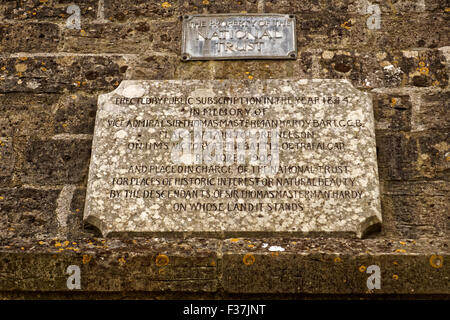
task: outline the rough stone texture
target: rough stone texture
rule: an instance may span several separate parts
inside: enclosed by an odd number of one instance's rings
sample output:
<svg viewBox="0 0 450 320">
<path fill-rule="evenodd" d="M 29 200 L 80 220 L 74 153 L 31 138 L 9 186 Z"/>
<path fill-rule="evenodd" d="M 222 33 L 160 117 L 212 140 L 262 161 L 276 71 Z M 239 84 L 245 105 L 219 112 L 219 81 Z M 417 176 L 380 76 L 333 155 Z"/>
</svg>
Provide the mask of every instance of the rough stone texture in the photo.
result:
<svg viewBox="0 0 450 320">
<path fill-rule="evenodd" d="M 4 24 L 0 25 L 0 48 L 1 52 L 20 52 L 24 51 L 29 52 L 52 52 L 57 50 L 58 41 L 60 40 L 59 29 L 56 24 L 46 23 L 23 23 L 21 24 Z"/>
<path fill-rule="evenodd" d="M 382 217 L 390 222 L 394 226 L 393 230 L 385 230 L 390 236 L 415 239 L 428 237 L 431 236 L 448 238 L 448 225 L 450 217 L 449 215 L 448 204 L 450 200 L 448 182 L 444 180 L 436 180 L 431 182 L 413 181 L 407 185 L 398 181 L 386 182 L 384 186 L 385 197 L 383 197 L 383 204 L 384 210 L 387 214 Z"/>
<path fill-rule="evenodd" d="M 377 130 L 401 131 L 399 130 L 406 131 L 411 130 L 411 117 L 412 109 L 410 96 L 406 95 L 381 94 L 374 97 L 374 110 L 375 120 L 377 124 Z"/>
<path fill-rule="evenodd" d="M 445 1 L 439 0 L 392 0 L 388 2 L 381 0 L 364 1 L 358 0 L 306 0 L 299 2 L 295 2 L 287 0 L 264 0 L 265 7 L 268 12 L 277 11 L 284 13 L 319 12 L 328 11 L 356 13 L 366 14 L 366 11 L 368 2 L 379 5 L 382 14 L 394 14 L 426 12 L 444 12 L 445 8 Z"/>
<path fill-rule="evenodd" d="M 442 283 L 449 281 L 448 267 L 442 267 L 437 273 L 426 257 L 421 257 L 423 253 L 418 253 L 430 244 L 417 241 L 400 242 L 394 243 L 387 241 L 367 240 L 362 242 L 356 241 L 351 243 L 341 240 L 333 242 L 329 239 L 303 240 L 294 239 L 286 240 L 265 240 L 244 239 L 237 241 L 225 241 L 223 247 L 224 289 L 228 292 L 258 293 L 262 292 L 281 293 L 312 293 L 316 294 L 333 293 L 351 294 L 393 292 L 400 294 L 425 293 L 448 293 L 448 286 Z M 376 265 L 380 267 L 383 281 L 382 290 L 369 290 L 366 285 L 367 275 L 366 270 L 369 265 Z M 431 252 L 446 251 L 446 244 L 433 243 Z M 282 252 L 266 252 L 274 245 L 286 250 Z M 419 256 L 414 257 L 412 251 Z M 422 282 L 421 277 L 426 280 Z"/>
<path fill-rule="evenodd" d="M 63 23 L 65 23 L 66 19 L 71 15 L 67 11 L 68 6 L 75 2 L 68 0 L 18 0 L 16 1 L 2 1 L 1 11 L 4 19 L 15 21 L 27 21 L 31 20 L 36 21 L 53 21 Z M 83 19 L 93 19 L 97 16 L 96 11 L 99 2 L 95 0 L 85 0 L 76 4 L 80 7 L 80 13 Z"/>
<path fill-rule="evenodd" d="M 130 79 L 164 79 L 183 78 L 180 76 L 175 76 L 177 64 L 178 57 L 169 56 L 165 56 L 143 55 L 139 61 L 136 61 L 132 69 L 129 70 L 128 74 Z M 202 73 L 206 71 L 199 68 L 195 70 Z"/>
<path fill-rule="evenodd" d="M 107 88 L 110 90 L 118 86 L 123 77 L 120 67 L 126 64 L 123 56 L 102 56 L 96 55 L 82 56 L 69 54 L 51 55 L 39 54 L 30 56 L 21 54 L 13 57 L 0 58 L 0 92 L 56 93 L 60 93 L 66 91 L 73 91 L 81 89 L 88 91 L 103 90 Z"/>
<path fill-rule="evenodd" d="M 163 6 L 161 2 L 141 0 L 137 0 L 129 3 L 121 1 L 108 2 L 105 6 L 105 17 L 113 22 L 121 22 L 134 21 L 142 19 L 147 19 L 151 21 L 157 21 L 161 19 L 172 18 L 177 18 L 180 14 L 180 9 L 178 1 L 173 1 L 167 2 L 167 4 Z"/>
<path fill-rule="evenodd" d="M 64 30 L 65 41 L 64 44 L 64 51 L 88 53 L 96 52 L 105 53 L 145 53 L 149 48 L 156 46 L 160 49 L 164 47 L 169 51 L 175 52 L 179 45 L 174 46 L 172 37 L 177 37 L 179 41 L 180 26 L 177 20 L 167 22 L 160 22 L 150 24 L 146 22 L 138 22 L 130 24 L 93 24 L 85 25 L 82 30 L 72 29 L 68 29 Z M 146 46 L 139 45 L 146 42 Z M 163 32 L 155 32 L 160 29 Z"/>
<path fill-rule="evenodd" d="M 54 133 L 48 125 L 52 122 L 52 107 L 57 101 L 60 95 L 54 94 L 40 94 L 18 93 L 12 93 L 8 94 L 0 94 L 0 136 L 11 137 L 47 136 Z"/>
<path fill-rule="evenodd" d="M 21 237 L 26 238 L 41 238 L 56 235 L 57 223 L 54 213 L 56 206 L 56 199 L 59 193 L 59 189 L 38 190 L 31 188 L 0 188 L 0 195 L 1 200 L 0 205 L 0 211 L 2 212 L 1 221 L 1 240 L 17 239 Z"/>
<path fill-rule="evenodd" d="M 416 107 L 413 114 L 412 123 L 413 131 L 434 130 L 445 130 L 450 128 L 450 113 L 447 111 L 450 110 L 450 91 L 445 91 L 440 94 L 436 93 L 421 95 L 421 104 Z"/>
<path fill-rule="evenodd" d="M 383 294 L 410 298 L 449 297 L 449 197 L 448 82 L 450 51 L 448 18 L 450 7 L 446 0 L 317 0 L 297 1 L 277 0 L 205 1 L 201 0 L 135 1 L 104 1 L 103 12 L 97 0 L 77 1 L 81 15 L 81 30 L 66 29 L 67 9 L 73 0 L 0 1 L 0 142 L 0 239 L 1 268 L 9 273 L 0 272 L 2 297 L 77 298 L 87 297 L 142 298 L 306 297 L 332 297 L 374 298 L 379 290 L 368 292 L 364 286 L 369 274 L 359 271 L 360 265 L 381 264 Z M 255 251 L 255 263 L 249 266 L 242 264 L 246 251 L 256 250 L 255 239 L 239 240 L 235 248 L 222 241 L 194 239 L 177 241 L 187 245 L 182 253 L 171 252 L 172 240 L 160 238 L 157 247 L 149 246 L 141 256 L 149 259 L 128 267 L 129 276 L 118 264 L 119 255 L 135 254 L 131 239 L 117 251 L 117 247 L 100 248 L 102 239 L 92 240 L 93 247 L 58 251 L 69 240 L 80 244 L 92 239 L 92 230 L 83 227 L 82 220 L 97 95 L 112 92 L 122 80 L 181 79 L 254 79 L 315 78 L 349 79 L 356 88 L 372 93 L 373 97 L 383 220 L 381 231 L 364 240 L 344 239 L 268 239 L 263 242 L 287 248 L 284 252 Z M 208 61 L 183 63 L 179 55 L 181 28 L 180 16 L 186 14 L 243 12 L 296 14 L 298 57 L 296 61 Z M 180 257 L 183 266 L 166 278 L 145 271 L 154 270 L 156 255 L 165 252 Z M 89 280 L 82 277 L 83 287 L 92 282 L 91 291 L 67 290 L 65 270 L 69 264 L 78 264 Z M 367 2 L 380 6 L 380 29 L 368 29 Z M 61 191 L 67 185 L 76 187 L 70 203 L 62 204 Z M 97 256 L 102 268 L 90 270 L 89 263 L 83 265 L 83 255 Z M 198 256 L 218 257 L 216 272 Z M 443 256 L 443 266 L 437 269 L 430 264 L 431 255 Z M 133 281 L 133 273 L 147 279 L 144 287 Z M 61 234 L 57 222 L 67 219 L 65 238 Z M 291 242 L 305 243 L 304 247 L 286 247 Z M 55 247 L 51 239 L 58 236 L 61 247 Z M 245 285 L 235 279 L 244 271 L 248 277 L 239 277 Z M 339 253 L 343 265 L 333 261 Z M 201 268 L 209 270 L 209 276 L 199 273 Z M 100 270 L 105 281 L 94 277 Z M 228 250 L 215 250 L 225 245 Z M 58 219 L 56 212 L 65 213 Z M 162 290 L 171 286 L 175 291 Z"/>
<path fill-rule="evenodd" d="M 448 178 L 449 162 L 447 158 L 449 133 L 440 131 L 432 131 L 424 133 L 392 133 L 386 134 L 380 133 L 377 137 L 377 143 L 379 150 L 378 156 L 379 162 L 379 173 L 381 179 L 392 180 L 409 180 L 413 181 L 420 180 L 438 180 Z"/>
<path fill-rule="evenodd" d="M 95 120 L 95 116 L 97 108 L 96 100 L 96 96 L 81 93 L 63 96 L 53 107 L 54 113 L 53 129 L 55 134 L 71 133 L 72 134 L 91 134 L 93 131 Z"/>
<path fill-rule="evenodd" d="M 109 297 L 108 293 L 121 292 L 129 296 L 141 293 L 140 297 L 152 298 L 157 293 L 162 298 L 172 297 L 175 291 L 178 297 L 196 297 L 220 298 L 259 297 L 307 297 L 313 294 L 318 296 L 347 295 L 351 297 L 373 297 L 393 293 L 407 297 L 422 295 L 430 297 L 448 294 L 449 266 L 448 241 L 428 240 L 411 241 L 320 239 L 297 238 L 285 239 L 256 239 L 248 238 L 221 240 L 192 238 L 185 240 L 155 239 L 136 238 L 132 240 L 118 240 L 91 238 L 75 241 L 56 239 L 20 242 L 3 246 L 0 255 L 0 296 L 6 298 L 15 296 L 22 291 L 25 297 L 40 294 L 44 297 L 52 297 L 51 292 L 58 292 L 60 298 L 69 291 L 66 286 L 67 277 L 66 270 L 69 265 L 78 265 L 81 271 L 81 290 L 74 290 L 69 297 L 77 297 L 77 291 L 95 294 L 90 296 Z M 366 271 L 370 265 L 377 265 L 381 271 L 381 289 L 369 290 L 366 285 L 369 275 Z M 272 245 L 284 248 L 283 252 L 270 252 Z"/>
<path fill-rule="evenodd" d="M 105 235 L 123 233 L 197 233 L 240 234 L 252 232 L 282 234 L 305 233 L 350 233 L 360 237 L 381 223 L 372 103 L 369 96 L 356 90 L 345 80 L 295 80 L 231 81 L 125 81 L 113 92 L 100 96 L 95 128 L 84 217 Z M 220 142 L 210 138 L 207 130 L 213 129 L 221 135 L 228 129 L 248 131 L 252 129 L 263 130 L 272 136 L 276 128 L 283 135 L 277 140 L 270 139 L 269 153 L 274 156 L 272 145 L 277 144 L 279 149 L 279 162 L 263 161 L 252 164 L 250 159 L 256 152 L 245 151 L 245 160 L 222 163 L 226 139 L 221 137 Z M 222 97 L 252 99 L 263 97 L 290 99 L 290 102 L 256 103 L 241 101 L 230 103 L 197 101 Z M 177 156 L 183 160 L 175 163 L 174 152 L 182 137 L 173 136 L 180 128 L 189 132 L 188 144 L 194 149 Z M 220 158 L 220 162 L 209 160 L 204 146 L 199 160 L 192 144 L 220 145 L 213 155 Z M 202 142 L 197 142 L 194 124 L 170 124 L 182 120 L 191 121 L 206 121 L 200 132 L 203 136 Z M 199 168 L 211 168 L 220 167 L 228 172 L 178 173 L 178 169 Z M 226 194 L 233 189 L 237 191 L 261 192 L 270 191 L 276 195 Z M 193 101 L 189 103 L 156 102 L 150 99 L 173 99 L 174 97 Z M 276 174 L 254 172 L 255 168 L 276 168 Z M 190 179 L 212 179 L 211 182 L 190 182 Z M 212 110 L 227 112 L 219 115 L 209 115 Z M 247 137 L 242 140 L 249 144 L 258 143 Z M 247 167 L 246 172 L 239 171 L 239 163 Z M 206 204 L 211 207 L 196 208 L 199 203 Z M 231 124 L 226 120 L 245 121 Z M 220 178 L 232 179 L 221 184 Z M 261 179 L 261 185 L 255 184 L 256 179 Z M 217 124 L 207 121 L 224 121 Z M 198 115 L 190 114 L 197 109 Z M 238 178 L 247 178 L 242 183 Z M 275 192 L 289 192 L 279 195 Z"/>
<path fill-rule="evenodd" d="M 85 163 L 90 158 L 90 149 L 83 139 L 77 140 L 64 140 L 54 139 L 52 140 L 33 140 L 29 141 L 25 157 L 26 164 L 23 172 L 22 181 L 26 183 L 37 183 L 43 185 L 55 185 L 66 183 L 79 183 L 83 181 L 87 174 Z"/>
</svg>

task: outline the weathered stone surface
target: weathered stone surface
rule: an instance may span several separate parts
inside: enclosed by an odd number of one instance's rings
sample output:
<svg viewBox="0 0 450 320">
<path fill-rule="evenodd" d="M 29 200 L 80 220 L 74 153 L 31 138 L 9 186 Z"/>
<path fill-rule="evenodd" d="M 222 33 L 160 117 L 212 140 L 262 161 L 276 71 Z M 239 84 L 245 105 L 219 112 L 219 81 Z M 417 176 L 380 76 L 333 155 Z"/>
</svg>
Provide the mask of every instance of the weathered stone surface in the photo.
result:
<svg viewBox="0 0 450 320">
<path fill-rule="evenodd" d="M 0 239 L 4 241 L 9 239 L 28 238 L 42 238 L 56 235 L 57 227 L 57 222 L 54 213 L 56 205 L 56 199 L 59 194 L 59 190 L 42 190 L 30 188 L 0 188 L 0 212 L 3 212 L 0 216 Z"/>
<path fill-rule="evenodd" d="M 244 294 L 272 294 L 279 297 L 283 294 L 292 294 L 291 298 L 304 296 L 308 294 L 345 294 L 368 299 L 381 295 L 393 295 L 403 294 L 411 298 L 419 294 L 438 295 L 448 295 L 449 265 L 448 241 L 440 240 L 359 240 L 307 238 L 277 239 L 270 238 L 260 239 L 247 238 L 218 240 L 195 238 L 182 240 L 156 239 L 113 240 L 109 239 L 86 238 L 77 240 L 51 239 L 20 241 L 4 241 L 0 247 L 0 297 L 8 297 L 19 291 L 29 295 L 35 292 L 58 292 L 60 297 L 64 297 L 63 293 L 71 291 L 66 286 L 68 275 L 66 271 L 69 265 L 79 266 L 81 270 L 81 290 L 72 290 L 69 298 L 85 292 L 91 293 L 91 297 L 120 291 L 130 295 L 134 292 L 159 292 L 161 296 L 183 297 L 183 292 L 202 294 L 211 293 L 210 297 L 238 297 Z M 372 265 L 379 266 L 381 273 L 381 289 L 368 289 L 367 284 L 370 274 L 366 269 Z M 271 251 L 274 247 L 285 251 Z"/>
<path fill-rule="evenodd" d="M 355 28 L 356 19 L 361 19 L 358 16 L 350 20 L 350 16 L 346 14 L 331 12 L 321 12 L 319 13 L 311 13 L 297 14 L 296 16 L 297 28 L 297 44 L 298 48 L 323 48 L 324 43 L 327 43 L 327 48 L 342 49 L 351 49 L 353 42 L 357 42 L 359 38 L 363 38 L 368 35 L 366 30 L 360 29 L 359 34 L 351 34 L 349 28 Z"/>
<path fill-rule="evenodd" d="M 445 237 L 448 232 L 447 222 L 449 218 L 448 213 L 448 205 L 450 198 L 446 196 L 433 197 L 427 196 L 391 195 L 383 198 L 387 207 L 392 209 L 393 215 L 393 224 L 395 227 L 394 236 L 399 237 L 413 239 L 435 236 L 436 237 Z"/>
<path fill-rule="evenodd" d="M 448 3 L 446 3 L 446 0 L 395 0 L 388 2 L 381 0 L 376 0 L 371 2 L 379 5 L 383 13 L 399 14 L 413 12 L 428 12 L 426 11 L 443 13 L 448 6 Z M 352 0 L 352 3 L 358 3 L 358 0 Z"/>
<path fill-rule="evenodd" d="M 90 140 L 80 139 L 76 139 L 70 140 L 31 140 L 26 151 L 24 167 L 21 178 L 24 183 L 38 183 L 44 185 L 58 185 L 68 183 L 80 183 L 86 178 L 88 169 L 87 163 L 90 156 L 90 148 L 91 150 Z"/>
<path fill-rule="evenodd" d="M 235 1 L 231 2 L 226 0 L 220 0 L 214 1 L 206 0 L 180 0 L 180 10 L 182 14 L 198 14 L 207 12 L 208 13 L 256 13 L 258 8 L 255 0 L 249 0 Z"/>
<path fill-rule="evenodd" d="M 52 94 L 28 94 L 22 93 L 0 94 L 0 136 L 15 137 L 50 137 L 56 134 L 92 134 L 93 132 L 97 102 L 97 96 L 86 94 L 83 92 L 76 92 L 68 95 Z"/>
<path fill-rule="evenodd" d="M 80 9 L 80 15 L 83 20 L 88 19 L 95 19 L 97 15 L 98 4 L 98 0 L 85 0 L 81 2 L 75 2 L 68 0 L 49 0 L 45 1 L 39 0 L 20 0 L 18 1 L 3 1 L 0 7 L 0 11 L 3 11 L 3 16 L 5 19 L 18 21 L 27 20 L 31 20 L 65 22 L 70 15 L 67 11 L 67 8 L 71 5 L 76 4 Z"/>
<path fill-rule="evenodd" d="M 13 139 L 10 137 L 5 137 L 0 134 L 0 185 L 7 184 L 11 179 L 13 172 L 15 163 L 15 159 L 13 149 Z"/>
<path fill-rule="evenodd" d="M 300 62 L 292 60 L 286 61 L 281 67 L 278 60 L 247 60 L 245 61 L 213 61 L 210 68 L 211 76 L 215 79 L 268 79 L 291 78 L 295 77 L 300 78 L 301 73 L 300 68 Z M 194 79 L 202 79 L 196 76 Z"/>
<path fill-rule="evenodd" d="M 286 0 L 268 0 L 264 2 L 266 12 L 276 12 L 288 14 L 295 14 L 309 12 L 319 12 L 323 10 L 323 6 L 321 6 L 320 0 L 295 1 L 295 2 L 290 1 Z M 339 8 L 337 5 L 336 9 L 339 10 Z"/>
<path fill-rule="evenodd" d="M 138 22 L 125 24 L 109 23 L 99 23 L 85 24 L 81 30 L 68 29 L 64 30 L 64 50 L 71 52 L 79 52 L 88 53 L 99 52 L 103 53 L 148 54 L 148 52 L 159 52 L 180 54 L 181 21 L 177 20 L 164 21 Z M 145 42 L 145 46 L 141 45 Z"/>
<path fill-rule="evenodd" d="M 386 236 L 400 238 L 407 238 L 414 239 L 428 237 L 431 235 L 434 237 L 446 237 L 449 231 L 448 226 L 449 213 L 448 206 L 450 199 L 450 190 L 446 181 L 411 181 L 407 183 L 399 181 L 389 181 L 384 183 L 382 199 L 384 231 Z"/>
<path fill-rule="evenodd" d="M 180 77 L 175 75 L 176 70 L 180 64 L 182 64 L 178 57 L 170 56 L 147 55 L 143 55 L 141 58 L 134 62 L 131 68 L 127 72 L 127 78 L 136 80 L 143 79 L 172 79 Z"/>
<path fill-rule="evenodd" d="M 388 15 L 394 16 L 400 14 L 420 13 L 429 11 L 442 13 L 445 12 L 445 0 L 394 0 L 390 1 L 378 0 L 367 1 L 355 0 L 313 0 L 295 1 L 295 2 L 287 0 L 265 0 L 264 3 L 266 12 L 294 13 L 315 12 L 327 11 L 338 12 L 357 13 L 368 16 L 367 9 L 368 4 L 378 5 L 383 16 Z"/>
<path fill-rule="evenodd" d="M 442 91 L 444 92 L 426 94 L 422 95 L 420 104 L 414 108 L 412 119 L 412 131 L 433 130 L 441 130 L 450 128 L 450 91 Z"/>
<path fill-rule="evenodd" d="M 105 9 L 104 14 L 106 19 L 115 22 L 135 21 L 138 19 L 143 19 L 147 18 L 154 19 L 163 19 L 167 18 L 178 17 L 180 14 L 178 1 L 160 1 L 160 2 L 141 0 L 136 0 L 132 2 L 112 1 L 105 1 Z"/>
<path fill-rule="evenodd" d="M 397 131 L 402 130 L 407 131 L 411 129 L 411 98 L 407 95 L 383 94 L 377 94 L 374 98 L 374 113 L 376 124 L 376 129 L 381 130 L 388 130 Z"/>
<path fill-rule="evenodd" d="M 6 116 L 2 116 L 0 119 L 0 137 L 12 136 L 12 129 L 10 124 Z"/>
<path fill-rule="evenodd" d="M 322 294 L 326 293 L 359 294 L 372 294 L 394 292 L 406 294 L 429 293 L 448 293 L 448 287 L 440 281 L 447 282 L 449 267 L 445 265 L 443 256 L 438 257 L 441 265 L 438 269 L 430 256 L 448 255 L 448 241 L 429 243 L 429 251 L 420 252 L 427 241 L 386 241 L 370 240 L 346 242 L 341 239 L 335 241 L 316 239 L 293 239 L 285 240 L 263 239 L 233 239 L 223 241 L 223 284 L 226 291 L 236 293 L 301 293 Z M 367 289 L 367 280 L 369 274 L 365 272 L 370 265 L 379 266 L 381 273 L 381 288 L 376 290 Z M 384 252 L 380 256 L 377 252 Z M 428 281 L 422 281 L 425 277 Z"/>
<path fill-rule="evenodd" d="M 390 84 L 380 63 L 372 52 L 358 52 L 338 50 L 322 50 L 319 57 L 316 53 L 312 58 L 317 61 L 318 66 L 316 66 L 318 74 L 321 78 L 340 79 L 349 79 L 356 88 L 370 88 L 380 86 L 385 86 Z"/>
<path fill-rule="evenodd" d="M 445 88 L 448 83 L 448 73 L 446 69 L 447 62 L 445 57 L 441 51 L 433 49 L 425 50 L 386 51 L 382 49 L 376 52 L 345 50 L 321 50 L 321 55 L 319 59 L 319 63 L 320 67 L 319 74 L 321 78 L 348 79 L 358 88 L 397 87 L 411 86 L 416 87 Z"/>
<path fill-rule="evenodd" d="M 64 54 L 46 55 L 40 54 L 32 55 L 21 54 L 11 56 L 4 58 L 0 58 L 0 92 L 4 93 L 9 92 L 50 93 L 63 93 L 65 90 L 70 91 L 83 90 L 87 91 L 104 90 L 111 90 L 118 86 L 120 81 L 124 78 L 121 68 L 127 64 L 125 58 L 119 55 L 80 55 Z"/>
<path fill-rule="evenodd" d="M 52 107 L 57 101 L 60 96 L 57 94 L 34 94 L 13 93 L 9 94 L 0 94 L 0 135 L 15 137 L 20 136 L 41 136 L 52 135 L 51 125 L 53 122 Z"/>
<path fill-rule="evenodd" d="M 449 38 L 448 35 L 448 27 L 445 27 L 448 19 L 448 14 L 442 12 L 437 14 L 432 13 L 424 15 L 405 14 L 399 17 L 397 16 L 382 20 L 382 36 L 377 38 L 377 45 L 381 48 L 404 49 L 425 47 L 423 48 L 435 48 L 448 45 Z"/>
<path fill-rule="evenodd" d="M 374 124 L 370 97 L 356 90 L 346 81 L 324 80 L 193 81 L 126 81 L 114 92 L 100 96 L 95 129 L 85 212 L 85 220 L 99 229 L 104 235 L 122 233 L 199 232 L 225 234 L 252 232 L 267 233 L 348 233 L 360 237 L 381 221 L 374 139 Z M 271 139 L 272 162 L 250 162 L 250 150 L 239 163 L 210 160 L 206 151 L 196 160 L 198 149 L 178 154 L 178 131 L 182 128 L 191 135 L 192 121 L 204 122 L 203 142 L 198 141 L 198 133 L 194 133 L 197 142 L 183 140 L 183 144 L 205 145 L 216 149 L 215 156 L 222 160 L 223 144 L 210 138 L 211 129 L 276 129 L 284 132 L 278 140 Z M 245 100 L 224 104 L 206 100 L 225 96 L 233 98 L 283 97 L 284 101 L 251 103 Z M 156 102 L 155 98 L 170 99 L 177 96 L 178 102 Z M 275 162 L 275 144 L 280 149 L 279 161 Z M 271 167 L 277 168 L 275 173 L 260 171 Z M 208 113 L 220 109 L 225 113 L 214 115 Z M 232 194 L 227 191 L 235 188 L 243 192 Z M 244 138 L 249 145 L 257 142 Z M 212 170 L 208 175 L 202 168 Z M 277 119 L 288 122 L 280 124 Z M 274 131 L 268 134 L 279 135 Z"/>
<path fill-rule="evenodd" d="M 183 16 L 181 57 L 184 61 L 195 60 L 250 59 L 295 59 L 297 55 L 295 24 L 295 19 L 294 15 L 270 14 L 252 14 L 187 15 Z"/>
<path fill-rule="evenodd" d="M 380 132 L 377 136 L 377 142 L 379 171 L 380 179 L 393 180 L 421 180 L 444 179 L 448 174 L 448 170 L 450 163 L 445 156 L 448 151 L 448 145 L 449 133 L 438 131 L 426 131 L 415 133 L 391 133 L 385 134 Z"/>
<path fill-rule="evenodd" d="M 68 204 L 69 210 L 71 214 L 67 216 L 67 224 L 68 228 L 66 237 L 70 239 L 75 239 L 88 236 L 95 234 L 95 230 L 91 230 L 87 228 L 84 228 L 83 221 L 83 215 L 86 193 L 85 187 L 80 188 L 76 188 L 72 196 L 72 200 Z"/>
<path fill-rule="evenodd" d="M 121 298 L 182 299 L 213 298 L 358 298 L 449 298 L 449 176 L 450 153 L 448 135 L 449 13 L 448 0 L 275 0 L 176 0 L 146 1 L 2 0 L 0 4 L 0 124 L 0 168 L 0 298 L 53 298 L 62 299 Z M 222 241 L 193 238 L 175 241 L 165 238 L 133 238 L 127 241 L 93 238 L 94 230 L 82 226 L 90 148 L 97 96 L 115 89 L 123 79 L 199 79 L 247 79 L 316 78 L 348 79 L 355 87 L 372 92 L 375 118 L 383 221 L 380 232 L 373 233 L 364 241 L 353 239 L 231 239 Z M 181 16 L 187 14 L 226 13 L 273 13 L 296 14 L 299 56 L 296 61 L 216 61 L 183 63 L 180 59 Z M 82 267 L 82 290 L 68 290 L 66 267 L 73 264 Z M 381 267 L 381 290 L 368 290 L 366 283 L 369 273 L 359 270 L 374 264 Z M 75 4 L 80 8 L 81 30 L 67 29 L 67 7 Z M 380 7 L 380 29 L 369 29 L 367 23 L 372 14 L 366 10 L 369 3 Z M 160 253 L 169 256 L 168 266 L 156 267 L 156 258 Z M 283 248 L 284 252 L 268 251 L 272 246 Z M 174 261 L 180 262 L 175 269 L 169 269 Z M 66 188 L 75 192 L 63 195 Z M 58 221 L 66 224 L 61 231 Z"/>
<path fill-rule="evenodd" d="M 391 50 L 397 50 L 422 47 L 427 48 L 433 48 L 442 47 L 448 45 L 448 36 L 442 32 L 442 27 L 446 22 L 446 14 L 406 15 L 401 18 L 396 17 L 388 18 L 382 17 L 380 21 L 380 28 L 371 30 L 367 28 L 367 20 L 370 15 L 357 15 L 331 11 L 331 12 L 322 11 L 317 13 L 304 13 L 296 15 L 298 46 L 299 48 L 332 49 L 353 50 L 355 48 L 361 49 L 369 47 L 385 51 L 387 47 Z M 404 37 L 405 33 L 408 33 L 408 37 Z"/>
<path fill-rule="evenodd" d="M 54 121 L 53 125 L 55 134 L 67 133 L 78 134 L 92 134 L 94 128 L 96 109 L 97 105 L 96 103 L 97 97 L 93 95 L 87 95 L 83 93 L 62 96 L 59 100 L 53 107 Z"/>
<path fill-rule="evenodd" d="M 224 60 L 222 61 L 217 60 L 213 61 L 191 61 L 188 63 L 181 62 L 177 64 L 174 79 L 193 79 L 197 80 L 206 79 L 232 79 L 245 80 L 260 79 L 299 78 L 313 78 L 310 67 L 310 65 L 301 70 L 301 63 L 293 60 L 287 61 L 280 65 L 278 60 L 246 60 L 240 61 Z M 302 59 L 310 60 L 310 56 L 302 55 Z M 151 77 L 146 79 L 159 79 L 160 75 L 159 77 Z M 151 70 L 145 72 L 152 75 Z M 160 67 L 156 66 L 158 72 Z M 137 79 L 145 79 L 141 77 Z M 161 61 L 161 58 L 156 61 Z"/>
<path fill-rule="evenodd" d="M 79 265 L 83 275 L 82 286 L 83 290 L 104 292 L 115 291 L 143 291 L 210 292 L 217 291 L 219 267 L 218 242 L 214 240 L 197 239 L 193 241 L 182 242 L 165 239 L 138 240 L 125 242 L 117 241 L 109 241 L 93 238 L 74 241 L 45 239 L 41 242 L 34 241 L 25 246 L 27 254 L 5 252 L 5 246 L 1 250 L 1 262 L 0 291 L 8 291 L 23 287 L 27 291 L 67 291 L 67 280 L 66 269 L 68 265 Z M 37 255 L 30 252 L 30 246 L 36 250 Z M 16 286 L 13 280 L 19 280 Z M 195 251 L 195 259 L 191 258 Z M 11 243 L 10 247 L 18 244 Z M 38 269 L 40 274 L 35 274 Z"/>
<path fill-rule="evenodd" d="M 220 72 L 216 70 L 222 67 L 218 65 L 222 62 L 231 62 L 229 61 L 191 61 L 187 63 L 180 62 L 176 67 L 174 79 L 186 79 L 190 80 L 195 79 L 214 79 L 216 73 Z M 152 63 L 157 63 L 157 61 L 161 61 L 161 59 L 152 58 Z M 158 72 L 159 71 L 164 68 L 157 67 Z M 137 79 L 151 79 L 151 78 L 143 78 L 141 77 Z M 164 74 L 163 72 L 160 73 Z M 152 78 L 155 79 L 159 78 Z"/>
<path fill-rule="evenodd" d="M 19 24 L 0 24 L 0 52 L 50 52 L 57 51 L 58 43 L 60 39 L 59 29 L 58 25 L 50 23 L 23 23 Z"/>
<path fill-rule="evenodd" d="M 449 76 L 446 69 L 448 62 L 444 54 L 439 50 L 415 50 L 413 51 L 404 51 L 402 59 L 399 61 L 398 65 L 406 77 L 407 81 L 404 84 L 416 87 L 438 87 L 445 88 L 448 84 Z"/>
<path fill-rule="evenodd" d="M 151 48 L 154 52 L 170 54 L 174 54 L 179 58 L 181 51 L 181 21 L 168 21 L 157 24 L 152 24 L 149 32 L 153 35 Z"/>
</svg>

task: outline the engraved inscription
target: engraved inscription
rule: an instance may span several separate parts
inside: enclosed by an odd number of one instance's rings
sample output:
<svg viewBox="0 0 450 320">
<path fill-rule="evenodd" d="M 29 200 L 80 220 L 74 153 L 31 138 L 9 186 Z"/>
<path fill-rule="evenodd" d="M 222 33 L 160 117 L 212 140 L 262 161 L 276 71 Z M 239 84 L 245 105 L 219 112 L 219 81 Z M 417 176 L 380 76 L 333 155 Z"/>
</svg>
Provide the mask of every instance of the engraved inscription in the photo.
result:
<svg viewBox="0 0 450 320">
<path fill-rule="evenodd" d="M 116 232 L 283 232 L 310 233 L 348 232 L 361 237 L 366 229 L 381 222 L 374 134 L 374 124 L 370 98 L 355 89 L 345 80 L 181 81 L 125 81 L 112 93 L 100 96 L 95 129 L 85 212 L 87 221 L 98 226 L 103 233 Z"/>
</svg>

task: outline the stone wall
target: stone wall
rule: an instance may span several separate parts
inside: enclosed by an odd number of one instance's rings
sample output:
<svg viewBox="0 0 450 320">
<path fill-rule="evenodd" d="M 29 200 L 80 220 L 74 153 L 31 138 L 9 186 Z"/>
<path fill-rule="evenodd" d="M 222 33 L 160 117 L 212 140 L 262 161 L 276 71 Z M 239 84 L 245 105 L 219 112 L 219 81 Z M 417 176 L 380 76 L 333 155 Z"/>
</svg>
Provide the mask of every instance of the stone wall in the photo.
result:
<svg viewBox="0 0 450 320">
<path fill-rule="evenodd" d="M 0 7 L 0 298 L 42 297 L 176 297 L 334 297 L 338 296 L 369 297 L 398 294 L 414 297 L 431 297 L 449 294 L 449 176 L 450 160 L 449 119 L 450 4 L 448 0 L 307 0 L 297 1 L 275 0 L 195 0 L 149 1 L 95 0 L 77 1 L 55 0 L 4 0 Z M 82 224 L 85 193 L 98 95 L 112 91 L 125 79 L 266 79 L 271 78 L 314 78 L 349 79 L 356 88 L 373 94 L 383 220 L 382 230 L 362 240 L 340 238 L 254 239 L 171 239 L 159 238 L 101 239 Z M 296 15 L 298 60 L 181 61 L 181 16 L 186 14 L 243 13 L 287 13 Z M 379 265 L 383 282 L 380 289 L 369 290 L 366 285 L 368 265 Z M 81 289 L 70 291 L 66 285 L 68 265 L 81 267 Z M 281 246 L 286 250 L 275 254 L 263 248 L 263 243 Z M 81 20 L 77 27 L 77 11 Z"/>
</svg>

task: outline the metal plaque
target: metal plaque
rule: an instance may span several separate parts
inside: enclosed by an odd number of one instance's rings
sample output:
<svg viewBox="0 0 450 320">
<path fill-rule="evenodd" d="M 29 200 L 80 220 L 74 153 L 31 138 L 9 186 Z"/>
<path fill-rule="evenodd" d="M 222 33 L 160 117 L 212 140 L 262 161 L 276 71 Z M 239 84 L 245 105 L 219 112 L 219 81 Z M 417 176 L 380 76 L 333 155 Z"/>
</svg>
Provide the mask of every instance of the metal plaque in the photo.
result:
<svg viewBox="0 0 450 320">
<path fill-rule="evenodd" d="M 181 57 L 183 61 L 194 60 L 243 59 L 295 59 L 297 55 L 295 28 L 295 16 L 280 14 L 216 14 L 214 15 L 188 15 L 183 17 L 182 54 Z"/>
</svg>

